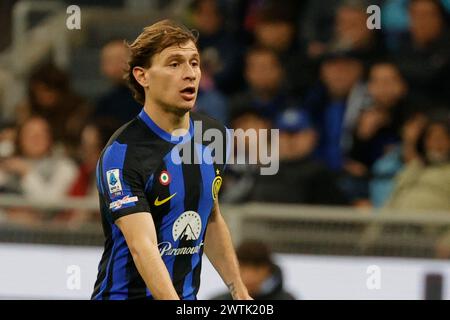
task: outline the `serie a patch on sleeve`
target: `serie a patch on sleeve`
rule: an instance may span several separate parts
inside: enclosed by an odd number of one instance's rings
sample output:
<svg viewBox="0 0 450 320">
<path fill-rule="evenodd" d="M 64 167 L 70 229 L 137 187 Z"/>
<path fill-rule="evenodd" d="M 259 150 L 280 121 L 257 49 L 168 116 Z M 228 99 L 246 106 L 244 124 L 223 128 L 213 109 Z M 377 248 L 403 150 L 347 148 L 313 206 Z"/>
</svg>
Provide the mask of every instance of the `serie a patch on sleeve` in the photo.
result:
<svg viewBox="0 0 450 320">
<path fill-rule="evenodd" d="M 124 205 L 132 203 L 133 204 L 138 201 L 138 197 L 136 196 L 128 196 L 128 195 L 124 197 L 115 201 L 111 202 L 109 208 L 113 211 L 115 211 L 123 207 Z"/>
<path fill-rule="evenodd" d="M 123 190 L 121 181 L 120 180 L 120 170 L 118 169 L 113 169 L 106 172 L 108 186 L 109 190 L 109 193 L 113 196 L 117 196 L 121 195 Z"/>
</svg>

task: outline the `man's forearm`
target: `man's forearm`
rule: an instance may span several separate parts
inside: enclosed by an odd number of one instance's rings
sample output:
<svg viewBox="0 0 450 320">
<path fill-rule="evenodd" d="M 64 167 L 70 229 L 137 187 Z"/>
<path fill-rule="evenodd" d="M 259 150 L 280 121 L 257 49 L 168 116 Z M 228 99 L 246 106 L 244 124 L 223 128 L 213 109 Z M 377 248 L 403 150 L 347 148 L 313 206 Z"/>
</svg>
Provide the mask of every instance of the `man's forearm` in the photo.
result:
<svg viewBox="0 0 450 320">
<path fill-rule="evenodd" d="M 155 299 L 178 300 L 179 298 L 175 290 L 167 269 L 162 259 L 161 259 L 159 250 L 152 242 L 145 244 L 141 244 L 136 248 L 131 250 L 132 256 L 138 271 Z"/>
<path fill-rule="evenodd" d="M 205 252 L 210 261 L 228 287 L 234 299 L 248 299 L 248 294 L 247 290 L 242 282 L 239 271 L 239 266 L 233 246 L 229 230 L 219 210 L 217 213 L 214 213 L 209 222 L 205 241 Z M 213 210 L 218 210 L 218 206 Z"/>
</svg>

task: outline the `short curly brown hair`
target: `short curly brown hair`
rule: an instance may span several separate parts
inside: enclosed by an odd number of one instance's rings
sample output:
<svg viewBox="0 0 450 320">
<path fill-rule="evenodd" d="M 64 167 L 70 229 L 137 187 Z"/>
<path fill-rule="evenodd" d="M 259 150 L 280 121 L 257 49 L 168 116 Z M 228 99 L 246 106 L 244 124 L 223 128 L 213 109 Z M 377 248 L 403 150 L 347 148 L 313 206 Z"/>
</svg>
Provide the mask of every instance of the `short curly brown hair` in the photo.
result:
<svg viewBox="0 0 450 320">
<path fill-rule="evenodd" d="M 133 43 L 127 45 L 130 51 L 130 59 L 128 63 L 129 68 L 126 77 L 127 82 L 133 93 L 135 100 L 144 105 L 145 101 L 145 95 L 144 88 L 138 83 L 133 74 L 133 68 L 137 66 L 147 68 L 151 66 L 152 58 L 155 54 L 159 53 L 168 47 L 176 45 L 182 45 L 191 40 L 197 47 L 198 33 L 194 30 L 190 30 L 186 27 L 171 20 L 167 19 L 155 23 L 144 28 L 142 33 L 135 39 Z"/>
</svg>

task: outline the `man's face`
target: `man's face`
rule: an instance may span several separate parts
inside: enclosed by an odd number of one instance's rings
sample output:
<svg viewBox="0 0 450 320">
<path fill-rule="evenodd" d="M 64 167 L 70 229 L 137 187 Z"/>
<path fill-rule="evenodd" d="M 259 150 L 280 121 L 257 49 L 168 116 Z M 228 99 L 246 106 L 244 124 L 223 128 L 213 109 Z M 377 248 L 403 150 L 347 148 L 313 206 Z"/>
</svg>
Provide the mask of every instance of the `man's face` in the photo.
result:
<svg viewBox="0 0 450 320">
<path fill-rule="evenodd" d="M 20 140 L 21 147 L 22 151 L 26 157 L 35 158 L 39 158 L 43 157 L 48 153 L 51 148 L 52 140 L 48 124 L 45 120 L 38 118 L 33 118 L 26 123 L 23 128 L 21 133 Z"/>
<path fill-rule="evenodd" d="M 123 43 L 119 41 L 114 42 L 110 43 L 103 48 L 101 54 L 101 69 L 103 74 L 110 80 L 116 83 L 120 83 L 124 82 L 124 75 L 127 69 L 127 62 L 129 58 L 129 51 Z"/>
<path fill-rule="evenodd" d="M 348 45 L 354 47 L 359 47 L 364 44 L 370 39 L 371 35 L 371 31 L 366 26 L 366 21 L 367 17 L 366 13 L 362 10 L 351 8 L 345 7 L 341 7 L 337 12 L 335 24 L 335 30 L 337 38 L 341 41 L 343 45 Z"/>
<path fill-rule="evenodd" d="M 247 57 L 246 72 L 246 79 L 251 87 L 258 92 L 263 92 L 273 94 L 277 91 L 281 84 L 283 73 L 281 66 L 275 55 L 269 52 L 256 52 L 251 54 Z"/>
<path fill-rule="evenodd" d="M 443 25 L 442 16 L 440 15 L 438 7 L 430 1 L 417 1 L 412 3 L 409 10 L 411 21 L 411 32 L 413 37 L 417 42 L 426 44 L 431 41 L 432 41 L 438 37 L 442 31 Z"/>
<path fill-rule="evenodd" d="M 360 78 L 362 75 L 363 69 L 362 65 L 358 60 L 343 58 L 338 58 L 323 63 L 321 67 L 321 78 L 328 90 L 331 96 L 335 98 L 345 98 L 350 92 L 352 88 Z"/>
<path fill-rule="evenodd" d="M 201 76 L 199 53 L 195 45 L 191 40 L 183 44 L 168 47 L 159 53 L 153 56 L 151 66 L 146 72 L 149 80 L 147 89 L 148 93 L 145 99 L 150 99 L 150 105 L 156 104 L 167 111 L 178 112 L 186 112 L 193 109 L 197 95 L 199 83 Z"/>
<path fill-rule="evenodd" d="M 54 108 L 57 104 L 59 99 L 60 99 L 60 93 L 59 91 L 55 89 L 50 87 L 44 83 L 40 82 L 37 82 L 32 85 L 32 90 L 34 94 L 36 101 L 42 108 L 46 109 L 50 109 Z"/>
<path fill-rule="evenodd" d="M 287 22 L 274 22 L 272 23 L 262 23 L 256 26 L 255 30 L 255 34 L 259 43 L 264 46 L 276 50 L 277 52 L 281 52 L 289 49 L 294 38 L 295 31 L 293 26 Z"/>
<path fill-rule="evenodd" d="M 215 33 L 220 30 L 222 22 L 222 18 L 220 13 L 214 0 L 205 0 L 200 2 L 197 9 L 193 14 L 193 19 L 196 26 L 202 34 L 210 35 Z"/>
<path fill-rule="evenodd" d="M 368 88 L 371 95 L 375 100 L 377 104 L 379 104 L 383 107 L 390 107 L 400 100 L 405 95 L 407 90 L 405 81 L 404 81 L 396 68 L 389 64 L 379 64 L 371 68 L 368 84 Z"/>
</svg>

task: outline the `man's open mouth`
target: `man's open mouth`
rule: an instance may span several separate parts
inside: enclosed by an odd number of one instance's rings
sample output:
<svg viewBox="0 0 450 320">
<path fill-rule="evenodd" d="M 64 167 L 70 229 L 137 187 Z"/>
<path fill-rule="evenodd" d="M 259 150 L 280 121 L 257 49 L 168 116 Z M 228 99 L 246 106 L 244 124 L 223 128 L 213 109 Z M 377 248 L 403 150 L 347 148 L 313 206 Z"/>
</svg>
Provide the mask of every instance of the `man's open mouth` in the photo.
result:
<svg viewBox="0 0 450 320">
<path fill-rule="evenodd" d="M 187 87 L 183 89 L 180 91 L 181 93 L 194 94 L 195 92 L 195 87 L 191 86 L 193 87 Z"/>
<path fill-rule="evenodd" d="M 196 90 L 194 86 L 190 86 L 185 88 L 181 90 L 180 89 L 180 93 L 183 99 L 187 101 L 190 101 L 194 99 L 195 97 Z"/>
</svg>

